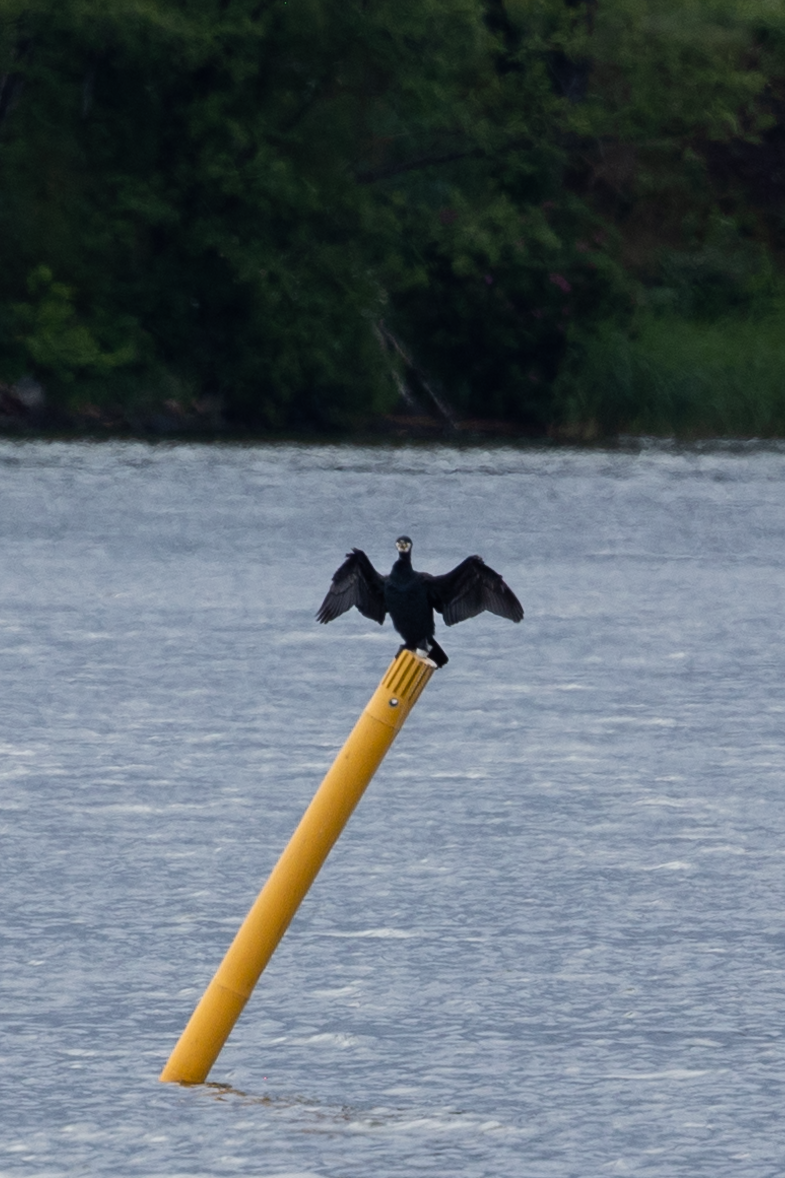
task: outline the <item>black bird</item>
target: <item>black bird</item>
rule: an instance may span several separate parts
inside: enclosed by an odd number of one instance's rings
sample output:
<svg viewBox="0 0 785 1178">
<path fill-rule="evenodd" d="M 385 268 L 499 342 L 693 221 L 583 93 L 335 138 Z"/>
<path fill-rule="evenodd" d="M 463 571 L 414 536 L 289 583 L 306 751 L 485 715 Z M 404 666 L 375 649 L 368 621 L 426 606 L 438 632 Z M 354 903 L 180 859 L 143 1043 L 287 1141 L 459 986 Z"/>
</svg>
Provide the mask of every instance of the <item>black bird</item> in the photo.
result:
<svg viewBox="0 0 785 1178">
<path fill-rule="evenodd" d="M 363 550 L 354 548 L 334 575 L 330 588 L 316 616 L 319 622 L 328 623 L 354 606 L 364 615 L 382 625 L 388 612 L 394 626 L 404 640 L 402 648 L 423 652 L 440 668 L 448 662 L 448 657 L 434 638 L 434 609 L 442 614 L 446 625 L 451 626 L 487 610 L 518 623 L 525 616 L 521 604 L 500 575 L 486 565 L 478 555 L 469 556 L 450 572 L 437 576 L 413 570 L 411 562 L 412 540 L 402 535 L 395 542 L 399 555 L 388 577 L 378 573 Z"/>
</svg>

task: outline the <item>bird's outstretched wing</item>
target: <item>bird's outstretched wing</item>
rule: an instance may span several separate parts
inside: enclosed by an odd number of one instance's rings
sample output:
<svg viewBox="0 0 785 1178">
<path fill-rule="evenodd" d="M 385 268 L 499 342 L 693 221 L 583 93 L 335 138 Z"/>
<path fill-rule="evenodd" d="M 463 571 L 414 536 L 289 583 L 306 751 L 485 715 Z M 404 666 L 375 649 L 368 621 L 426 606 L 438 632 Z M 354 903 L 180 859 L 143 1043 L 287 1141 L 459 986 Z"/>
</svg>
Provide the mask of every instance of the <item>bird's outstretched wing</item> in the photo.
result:
<svg viewBox="0 0 785 1178">
<path fill-rule="evenodd" d="M 385 578 L 375 570 L 366 554 L 355 547 L 345 561 L 335 573 L 329 590 L 316 616 L 320 623 L 330 622 L 354 606 L 365 616 L 382 624 L 385 618 L 384 586 Z"/>
<path fill-rule="evenodd" d="M 442 614 L 446 625 L 450 626 L 475 616 L 486 610 L 517 623 L 523 619 L 524 611 L 518 599 L 499 574 L 485 564 L 481 557 L 474 555 L 467 558 L 451 571 L 441 576 L 425 575 L 430 600 L 433 607 Z"/>
</svg>

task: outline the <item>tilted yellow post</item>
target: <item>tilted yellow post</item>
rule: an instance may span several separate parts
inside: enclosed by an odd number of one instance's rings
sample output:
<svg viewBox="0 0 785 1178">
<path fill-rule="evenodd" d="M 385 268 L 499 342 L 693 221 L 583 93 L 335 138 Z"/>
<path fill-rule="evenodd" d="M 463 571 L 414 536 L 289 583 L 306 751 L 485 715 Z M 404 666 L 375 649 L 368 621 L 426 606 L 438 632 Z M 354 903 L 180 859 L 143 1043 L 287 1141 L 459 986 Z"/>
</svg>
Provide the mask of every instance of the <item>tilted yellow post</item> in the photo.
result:
<svg viewBox="0 0 785 1178">
<path fill-rule="evenodd" d="M 322 783 L 195 1010 L 159 1079 L 184 1083 L 203 1083 L 261 974 L 322 865 L 391 744 L 434 671 L 433 664 L 404 649 L 392 663 Z"/>
</svg>

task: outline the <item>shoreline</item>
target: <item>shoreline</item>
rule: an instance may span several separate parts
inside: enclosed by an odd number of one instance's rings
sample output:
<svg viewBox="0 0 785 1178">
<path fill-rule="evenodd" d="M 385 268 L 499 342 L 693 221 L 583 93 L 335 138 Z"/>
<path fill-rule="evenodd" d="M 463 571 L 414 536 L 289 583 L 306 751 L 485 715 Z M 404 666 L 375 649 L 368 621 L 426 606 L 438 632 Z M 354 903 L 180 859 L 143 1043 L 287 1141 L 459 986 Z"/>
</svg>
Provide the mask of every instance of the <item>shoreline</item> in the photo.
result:
<svg viewBox="0 0 785 1178">
<path fill-rule="evenodd" d="M 92 405 L 78 412 L 50 406 L 42 395 L 28 404 L 8 386 L 0 385 L 0 439 L 15 441 L 138 441 L 146 443 L 264 445 L 284 444 L 370 446 L 442 445 L 457 448 L 484 447 L 610 449 L 633 450 L 652 446 L 703 447 L 752 447 L 785 444 L 785 433 L 719 433 L 692 429 L 652 431 L 624 428 L 605 433 L 594 418 L 538 428 L 507 420 L 470 418 L 448 420 L 425 414 L 394 413 L 377 416 L 344 428 L 308 426 L 276 429 L 241 425 L 227 420 L 217 402 L 193 401 L 189 407 L 172 400 L 144 410 L 101 410 Z"/>
<path fill-rule="evenodd" d="M 138 443 L 153 446 L 201 445 L 208 446 L 288 446 L 396 449 L 405 447 L 458 449 L 581 450 L 603 450 L 633 453 L 648 450 L 727 451 L 744 453 L 753 450 L 785 451 L 785 437 L 761 435 L 695 435 L 632 433 L 579 435 L 576 431 L 536 433 L 508 429 L 501 431 L 462 429 L 403 430 L 365 429 L 349 431 L 283 430 L 278 431 L 229 428 L 218 430 L 159 429 L 147 427 L 100 428 L 44 424 L 12 426 L 0 421 L 0 443 Z"/>
</svg>

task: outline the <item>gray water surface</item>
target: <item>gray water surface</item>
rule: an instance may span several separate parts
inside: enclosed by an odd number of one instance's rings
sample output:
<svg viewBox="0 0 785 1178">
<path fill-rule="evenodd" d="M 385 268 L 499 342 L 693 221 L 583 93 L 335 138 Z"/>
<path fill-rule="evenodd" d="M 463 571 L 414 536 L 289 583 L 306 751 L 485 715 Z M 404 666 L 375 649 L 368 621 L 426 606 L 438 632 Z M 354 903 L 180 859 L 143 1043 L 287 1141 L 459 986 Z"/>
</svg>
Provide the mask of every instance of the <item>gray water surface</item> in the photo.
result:
<svg viewBox="0 0 785 1178">
<path fill-rule="evenodd" d="M 783 1013 L 785 954 L 784 712 L 785 452 L 781 447 L 623 452 L 50 444 L 1 442 L 0 447 L 0 813 L 2 890 L 0 968 L 0 1176 L 142 1178 L 591 1178 L 602 1175 L 763 1178 L 785 1173 Z M 440 573 L 475 551 L 503 573 L 527 608 L 521 627 L 488 615 L 438 634 L 452 661 L 434 677 L 304 903 L 204 1086 L 160 1085 L 158 1074 L 248 908 L 397 647 L 396 635 L 352 613 L 323 628 L 312 618 L 343 554 L 357 544 L 386 572 L 400 532 L 413 536 L 415 566 Z"/>
</svg>

